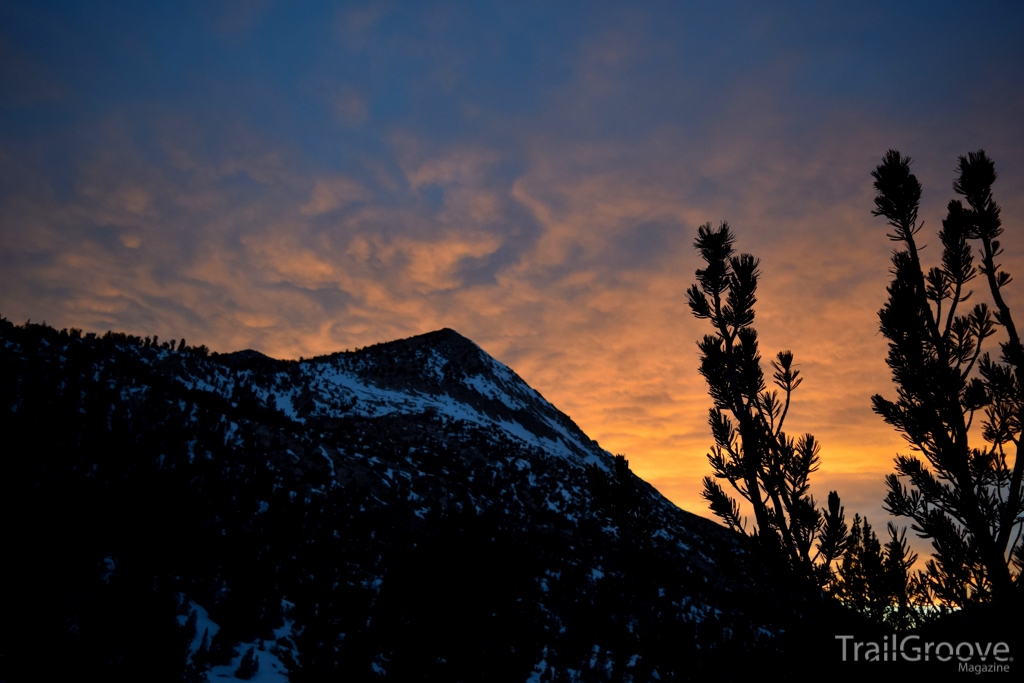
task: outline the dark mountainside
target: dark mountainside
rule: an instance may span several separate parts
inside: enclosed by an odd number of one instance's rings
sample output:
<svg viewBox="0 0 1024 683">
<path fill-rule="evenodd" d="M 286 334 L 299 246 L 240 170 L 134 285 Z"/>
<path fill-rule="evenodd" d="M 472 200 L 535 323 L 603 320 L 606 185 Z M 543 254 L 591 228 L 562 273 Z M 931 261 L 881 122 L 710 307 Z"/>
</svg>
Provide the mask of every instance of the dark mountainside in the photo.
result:
<svg viewBox="0 0 1024 683">
<path fill-rule="evenodd" d="M 7 591 L 0 651 L 0 681 L 16 681 L 95 673 L 102 680 L 218 680 L 217 675 L 277 674 L 276 681 L 662 681 L 741 678 L 747 665 L 804 671 L 812 634 L 831 642 L 835 616 L 822 601 L 803 597 L 757 564 L 732 532 L 671 505 L 508 369 L 451 329 L 300 362 L 274 360 L 251 350 L 225 354 L 110 333 L 102 337 L 0 320 L 0 417 L 6 444 L 0 474 Z"/>
</svg>

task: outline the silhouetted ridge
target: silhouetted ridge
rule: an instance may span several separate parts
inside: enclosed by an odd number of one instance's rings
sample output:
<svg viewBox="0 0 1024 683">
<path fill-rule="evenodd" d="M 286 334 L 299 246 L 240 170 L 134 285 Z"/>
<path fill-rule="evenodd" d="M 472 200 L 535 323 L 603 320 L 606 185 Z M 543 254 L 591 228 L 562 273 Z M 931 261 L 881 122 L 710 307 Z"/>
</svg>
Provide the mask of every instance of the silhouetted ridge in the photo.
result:
<svg viewBox="0 0 1024 683">
<path fill-rule="evenodd" d="M 299 362 L 272 359 L 251 350 L 213 356 L 113 334 L 103 338 L 30 325 L 16 327 L 0 318 L 0 428 L 13 446 L 0 463 L 0 508 L 7 525 L 14 595 L 5 615 L 10 629 L 0 644 L 0 680 L 32 679 L 12 672 L 45 668 L 70 679 L 94 670 L 99 680 L 134 680 L 145 665 L 173 680 L 217 680 L 239 669 L 245 652 L 259 652 L 262 672 L 270 656 L 294 683 L 325 680 L 455 680 L 678 680 L 722 672 L 719 664 L 775 655 L 794 626 L 779 614 L 801 618 L 810 608 L 767 581 L 734 533 L 676 508 L 634 475 L 513 372 L 452 329 Z"/>
<path fill-rule="evenodd" d="M 235 369 L 242 370 L 255 370 L 275 366 L 283 362 L 268 356 L 258 351 L 250 349 L 243 350 L 217 355 L 217 360 L 222 363 Z"/>
</svg>

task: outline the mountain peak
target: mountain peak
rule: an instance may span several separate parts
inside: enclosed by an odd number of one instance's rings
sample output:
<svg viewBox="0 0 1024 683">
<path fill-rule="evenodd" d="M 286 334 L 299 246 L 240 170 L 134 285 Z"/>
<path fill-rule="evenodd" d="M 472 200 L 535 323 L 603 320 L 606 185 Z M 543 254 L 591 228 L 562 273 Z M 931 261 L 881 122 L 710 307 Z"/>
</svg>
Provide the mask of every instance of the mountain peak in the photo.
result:
<svg viewBox="0 0 1024 683">
<path fill-rule="evenodd" d="M 394 360 L 412 361 L 416 358 L 422 358 L 431 351 L 444 360 L 464 366 L 468 363 L 476 370 L 485 357 L 490 358 L 481 348 L 472 341 L 451 328 L 437 330 L 394 341 L 379 343 L 362 349 L 357 354 L 373 357 L 380 357 L 385 355 Z"/>
<path fill-rule="evenodd" d="M 471 340 L 452 329 L 446 327 L 441 329 L 419 335 L 413 337 L 414 339 L 418 338 L 427 341 L 453 341 L 472 344 Z"/>
<path fill-rule="evenodd" d="M 375 414 L 397 410 L 429 410 L 456 420 L 499 429 L 547 453 L 568 458 L 579 463 L 597 464 L 606 470 L 612 457 L 586 436 L 570 418 L 559 411 L 511 369 L 488 354 L 471 340 L 449 328 L 439 330 L 399 340 L 377 344 L 352 353 L 339 354 L 323 360 L 327 364 L 319 370 L 328 381 L 310 377 L 310 386 L 322 395 L 324 404 L 352 405 L 352 410 Z M 342 380 L 342 373 L 359 381 Z"/>
</svg>

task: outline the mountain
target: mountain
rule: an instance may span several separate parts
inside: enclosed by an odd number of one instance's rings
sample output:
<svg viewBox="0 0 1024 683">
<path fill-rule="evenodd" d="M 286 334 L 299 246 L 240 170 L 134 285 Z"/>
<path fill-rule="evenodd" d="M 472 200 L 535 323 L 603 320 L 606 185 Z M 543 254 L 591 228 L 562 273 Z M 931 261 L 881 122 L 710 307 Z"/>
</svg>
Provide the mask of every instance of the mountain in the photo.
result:
<svg viewBox="0 0 1024 683">
<path fill-rule="evenodd" d="M 275 360 L 253 350 L 210 355 L 205 348 L 113 333 L 100 336 L 0 320 L 0 425 L 7 443 L 0 478 L 9 600 L 0 650 L 0 681 L 95 673 L 105 680 L 222 680 L 255 672 L 260 680 L 586 681 L 669 680 L 739 677 L 740 661 L 799 666 L 786 656 L 813 606 L 756 564 L 741 539 L 714 523 L 681 510 L 629 471 L 626 459 L 609 454 L 509 368 L 451 329 L 302 361 Z"/>
</svg>

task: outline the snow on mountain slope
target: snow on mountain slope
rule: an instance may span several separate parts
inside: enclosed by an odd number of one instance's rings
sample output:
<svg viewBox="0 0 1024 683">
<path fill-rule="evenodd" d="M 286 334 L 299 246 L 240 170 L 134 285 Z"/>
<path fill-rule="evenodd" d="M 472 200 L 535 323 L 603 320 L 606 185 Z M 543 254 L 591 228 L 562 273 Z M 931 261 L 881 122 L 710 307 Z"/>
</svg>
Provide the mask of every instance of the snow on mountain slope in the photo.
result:
<svg viewBox="0 0 1024 683">
<path fill-rule="evenodd" d="M 304 361 L 277 361 L 254 351 L 219 354 L 113 333 L 100 337 L 30 325 L 16 327 L 0 318 L 0 420 L 12 443 L 32 456 L 2 460 L 8 489 L 33 491 L 33 509 L 11 508 L 7 517 L 21 520 L 12 556 L 27 558 L 17 567 L 25 598 L 14 612 L 84 656 L 102 645 L 105 661 L 138 653 L 178 662 L 183 651 L 165 631 L 188 617 L 187 604 L 201 605 L 221 630 L 190 662 L 200 679 L 237 670 L 244 652 L 255 645 L 268 675 L 273 668 L 260 643 L 298 680 L 337 680 L 342 671 L 372 681 L 382 672 L 397 680 L 502 680 L 484 672 L 515 671 L 519 681 L 541 670 L 543 680 L 654 680 L 688 670 L 695 658 L 771 648 L 778 632 L 767 594 L 738 536 L 707 520 L 680 510 L 639 479 L 508 368 L 450 329 Z M 38 660 L 33 630 L 0 652 L 18 664 Z M 36 604 L 32 595 L 49 595 L 58 585 L 68 598 Z M 62 575 L 65 555 L 78 558 L 72 582 Z M 106 623 L 132 623 L 112 641 Z M 39 537 L 54 538 L 48 555 L 37 553 Z M 285 624 L 295 624 L 287 644 L 278 636 Z M 83 636 L 61 624 L 91 625 Z M 583 679 L 569 672 L 603 672 Z"/>
<path fill-rule="evenodd" d="M 613 457 L 511 370 L 454 330 L 446 329 L 402 340 L 375 345 L 359 351 L 340 353 L 301 362 L 297 368 L 283 368 L 270 375 L 244 370 L 237 374 L 231 371 L 232 364 L 246 368 L 275 362 L 255 351 L 244 351 L 220 357 L 228 362 L 213 376 L 179 375 L 179 380 L 190 388 L 211 391 L 230 398 L 236 389 L 234 378 L 241 380 L 245 389 L 295 420 L 302 421 L 309 417 L 381 416 L 385 415 L 433 413 L 450 420 L 499 430 L 518 441 L 579 466 L 594 464 L 608 471 Z"/>
<path fill-rule="evenodd" d="M 232 401 L 248 396 L 298 422 L 361 418 L 370 420 L 421 416 L 442 423 L 445 434 L 489 434 L 493 445 L 503 441 L 523 446 L 520 453 L 533 455 L 510 462 L 533 491 L 542 492 L 542 508 L 578 521 L 590 506 L 586 469 L 591 464 L 608 473 L 614 472 L 614 457 L 508 367 L 455 331 L 447 328 L 417 336 L 301 361 L 277 361 L 251 349 L 223 355 L 174 375 L 189 388 L 212 392 Z M 701 551 L 706 535 L 719 538 L 724 530 L 714 523 L 676 507 L 647 483 L 637 479 L 654 520 L 654 535 L 690 554 L 693 561 L 708 568 L 714 563 Z M 424 477 L 421 453 L 394 468 L 388 466 L 379 482 L 389 489 L 402 476 L 412 488 L 409 495 L 430 500 L 450 494 L 453 483 L 423 490 L 432 477 Z M 345 468 L 364 451 L 355 447 L 336 451 L 320 449 L 334 476 L 336 467 Z M 518 501 L 530 497 L 513 483 L 502 494 Z"/>
<path fill-rule="evenodd" d="M 534 491 L 544 491 L 541 507 L 578 519 L 589 509 L 586 468 L 591 465 L 611 475 L 616 459 L 513 371 L 454 330 L 444 329 L 412 337 L 296 362 L 276 360 L 250 349 L 202 359 L 162 349 L 123 348 L 189 391 L 212 394 L 235 405 L 254 404 L 277 412 L 298 425 L 319 424 L 365 418 L 369 430 L 392 429 L 385 426 L 387 420 L 438 423 L 441 435 L 480 435 L 496 448 L 483 448 L 483 452 L 505 452 L 506 444 L 518 444 L 521 457 L 507 461 Z M 686 550 L 697 535 L 721 536 L 722 527 L 676 507 L 649 485 L 637 479 L 657 521 L 655 535 Z M 407 454 L 387 466 L 376 480 L 385 495 L 404 476 L 412 498 L 445 497 L 455 485 L 424 476 L 423 444 L 410 443 Z M 364 478 L 353 470 L 353 461 L 363 459 L 376 435 L 335 448 L 318 447 L 306 455 L 327 464 L 332 479 Z M 530 498 L 510 481 L 507 495 L 518 500 Z M 225 440 L 239 439 L 235 424 L 225 422 Z M 693 560 L 711 566 L 699 550 Z M 496 460 L 487 467 L 504 466 Z M 453 474 L 463 466 L 451 465 Z"/>
</svg>

